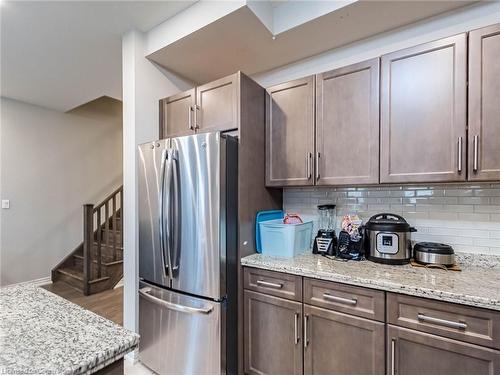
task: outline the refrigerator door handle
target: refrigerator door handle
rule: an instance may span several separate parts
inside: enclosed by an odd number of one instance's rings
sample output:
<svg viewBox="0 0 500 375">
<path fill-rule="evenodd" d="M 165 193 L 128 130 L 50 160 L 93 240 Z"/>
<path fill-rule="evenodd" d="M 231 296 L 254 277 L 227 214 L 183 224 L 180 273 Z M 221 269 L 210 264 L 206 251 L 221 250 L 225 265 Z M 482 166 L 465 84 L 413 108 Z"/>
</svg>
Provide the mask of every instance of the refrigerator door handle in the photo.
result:
<svg viewBox="0 0 500 375">
<path fill-rule="evenodd" d="M 167 201 L 168 223 L 168 255 L 171 272 L 171 278 L 175 277 L 174 272 L 177 272 L 179 267 L 180 243 L 180 197 L 178 155 L 178 150 L 169 150 L 169 158 L 170 162 L 169 166 L 168 197 Z"/>
<path fill-rule="evenodd" d="M 164 219 L 164 207 L 165 191 L 164 193 L 166 170 L 166 166 L 168 162 L 168 151 L 162 151 L 161 170 L 160 180 L 159 205 L 160 206 L 159 219 L 160 223 L 159 224 L 160 246 L 161 255 L 163 266 L 162 268 L 164 273 L 165 278 L 170 277 L 170 268 L 169 266 L 170 262 L 167 263 L 166 251 L 165 246 Z"/>
<path fill-rule="evenodd" d="M 149 293 L 153 290 L 149 287 L 145 287 L 140 289 L 139 290 L 139 294 L 151 302 L 162 306 L 168 309 L 186 313 L 191 314 L 198 314 L 207 315 L 211 313 L 214 307 L 211 306 L 203 308 L 197 308 L 178 304 L 163 300 L 159 298 L 153 296 Z"/>
</svg>

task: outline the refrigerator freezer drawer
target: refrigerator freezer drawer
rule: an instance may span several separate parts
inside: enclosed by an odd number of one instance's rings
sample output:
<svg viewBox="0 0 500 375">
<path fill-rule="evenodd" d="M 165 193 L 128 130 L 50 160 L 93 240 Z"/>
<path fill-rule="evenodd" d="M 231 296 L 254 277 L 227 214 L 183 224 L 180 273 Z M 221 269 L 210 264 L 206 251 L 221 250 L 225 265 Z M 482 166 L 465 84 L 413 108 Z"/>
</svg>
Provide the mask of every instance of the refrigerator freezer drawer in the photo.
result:
<svg viewBox="0 0 500 375">
<path fill-rule="evenodd" d="M 141 336 L 139 354 L 141 362 L 154 371 L 161 375 L 187 375 L 196 374 L 217 375 L 223 373 L 223 368 L 225 351 L 225 339 L 222 328 L 224 321 L 224 310 L 220 303 L 188 296 L 140 282 L 139 297 L 139 332 Z"/>
</svg>

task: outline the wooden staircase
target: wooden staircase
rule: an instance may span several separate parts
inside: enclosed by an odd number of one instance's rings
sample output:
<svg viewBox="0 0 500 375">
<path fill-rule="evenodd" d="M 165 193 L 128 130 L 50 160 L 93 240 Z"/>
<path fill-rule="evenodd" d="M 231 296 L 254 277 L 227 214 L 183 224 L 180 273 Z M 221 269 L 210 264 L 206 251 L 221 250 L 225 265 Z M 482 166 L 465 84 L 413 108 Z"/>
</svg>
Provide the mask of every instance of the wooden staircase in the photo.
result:
<svg viewBox="0 0 500 375">
<path fill-rule="evenodd" d="M 66 283 L 88 295 L 111 289 L 123 278 L 123 234 L 122 227 L 123 187 L 119 187 L 102 202 L 96 206 L 89 204 L 83 205 L 83 242 L 58 264 L 52 270 L 51 277 L 53 282 L 61 281 Z"/>
</svg>

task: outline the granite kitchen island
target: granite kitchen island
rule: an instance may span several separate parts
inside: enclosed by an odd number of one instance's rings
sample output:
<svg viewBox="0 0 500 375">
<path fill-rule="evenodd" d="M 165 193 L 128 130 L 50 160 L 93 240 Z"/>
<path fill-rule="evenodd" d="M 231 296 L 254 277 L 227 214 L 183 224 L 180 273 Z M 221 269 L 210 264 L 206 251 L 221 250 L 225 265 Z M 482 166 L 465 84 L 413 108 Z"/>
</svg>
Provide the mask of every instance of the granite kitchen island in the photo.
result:
<svg viewBox="0 0 500 375">
<path fill-rule="evenodd" d="M 116 374 L 123 373 L 122 360 L 124 355 L 136 348 L 139 342 L 139 336 L 106 319 L 80 307 L 44 289 L 31 285 L 9 286 L 0 289 L 0 373 L 5 374 L 89 374 L 98 372 Z"/>
</svg>

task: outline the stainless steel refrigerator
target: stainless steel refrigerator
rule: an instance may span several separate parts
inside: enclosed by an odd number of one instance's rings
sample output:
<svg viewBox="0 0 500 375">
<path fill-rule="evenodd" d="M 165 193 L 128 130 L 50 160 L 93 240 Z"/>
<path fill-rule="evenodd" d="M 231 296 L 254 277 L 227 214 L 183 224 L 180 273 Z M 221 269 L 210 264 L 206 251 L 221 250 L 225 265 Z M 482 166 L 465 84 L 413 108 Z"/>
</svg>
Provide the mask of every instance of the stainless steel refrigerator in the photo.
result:
<svg viewBox="0 0 500 375">
<path fill-rule="evenodd" d="M 179 375 L 184 374 L 232 374 L 237 372 L 237 160 L 238 143 L 235 138 L 217 133 L 207 133 L 150 142 L 139 146 L 139 313 L 139 329 L 141 337 L 139 351 L 140 361 L 159 374 Z"/>
</svg>

